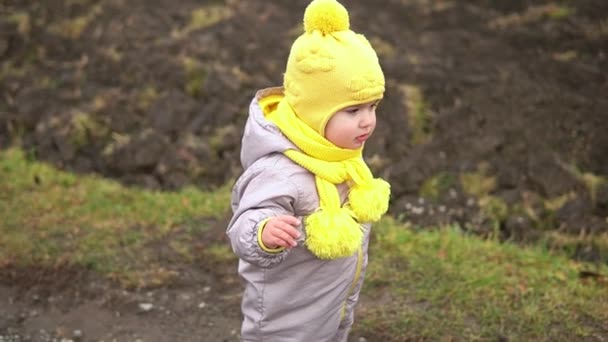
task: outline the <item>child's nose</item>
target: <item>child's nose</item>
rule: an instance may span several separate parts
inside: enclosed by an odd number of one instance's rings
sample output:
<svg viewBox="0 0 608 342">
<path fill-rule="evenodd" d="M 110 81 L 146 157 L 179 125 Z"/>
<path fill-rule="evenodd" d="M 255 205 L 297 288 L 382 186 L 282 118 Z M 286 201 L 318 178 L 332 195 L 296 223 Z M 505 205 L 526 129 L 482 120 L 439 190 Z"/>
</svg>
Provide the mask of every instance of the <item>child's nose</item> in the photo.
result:
<svg viewBox="0 0 608 342">
<path fill-rule="evenodd" d="M 375 120 L 375 111 L 372 109 L 365 109 L 364 112 L 361 117 L 360 126 L 363 127 L 367 127 L 373 124 Z"/>
</svg>

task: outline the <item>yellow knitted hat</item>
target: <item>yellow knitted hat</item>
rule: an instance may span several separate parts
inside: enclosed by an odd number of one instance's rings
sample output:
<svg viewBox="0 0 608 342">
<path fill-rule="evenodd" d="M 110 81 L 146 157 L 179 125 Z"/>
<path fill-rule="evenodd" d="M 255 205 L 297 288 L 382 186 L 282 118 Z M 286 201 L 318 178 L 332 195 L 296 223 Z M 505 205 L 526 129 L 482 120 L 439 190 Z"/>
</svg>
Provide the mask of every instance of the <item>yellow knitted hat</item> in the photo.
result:
<svg viewBox="0 0 608 342">
<path fill-rule="evenodd" d="M 350 30 L 349 17 L 347 10 L 335 0 L 313 0 L 306 9 L 304 16 L 304 32 L 292 45 L 284 76 L 284 84 L 286 100 L 292 107 L 298 117 L 322 136 L 324 136 L 325 127 L 332 114 L 341 109 L 353 105 L 369 102 L 383 97 L 385 81 L 376 53 L 365 37 Z"/>
</svg>

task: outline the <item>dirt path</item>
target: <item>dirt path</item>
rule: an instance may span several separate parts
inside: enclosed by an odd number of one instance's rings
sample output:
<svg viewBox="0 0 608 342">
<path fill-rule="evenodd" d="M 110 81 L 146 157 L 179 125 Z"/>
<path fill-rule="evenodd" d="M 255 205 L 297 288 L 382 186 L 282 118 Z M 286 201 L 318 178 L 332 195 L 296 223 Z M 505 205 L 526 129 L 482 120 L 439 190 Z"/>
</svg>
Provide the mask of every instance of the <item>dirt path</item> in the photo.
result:
<svg viewBox="0 0 608 342">
<path fill-rule="evenodd" d="M 167 287 L 137 291 L 125 290 L 108 281 L 100 279 L 88 272 L 64 269 L 54 270 L 20 270 L 13 278 L 17 285 L 0 285 L 0 342 L 30 341 L 35 342 L 66 341 L 139 341 L 143 342 L 192 341 L 237 341 L 240 324 L 239 304 L 240 300 L 240 289 L 234 286 L 226 287 L 223 282 L 191 266 L 182 270 L 179 282 Z"/>
<path fill-rule="evenodd" d="M 227 342 L 238 341 L 241 319 L 240 312 L 241 286 L 236 272 L 237 264 L 236 259 L 212 260 L 211 256 L 201 256 L 187 260 L 169 252 L 172 234 L 150 245 L 146 252 L 149 257 L 162 263 L 164 268 L 176 276 L 164 280 L 161 287 L 150 285 L 140 289 L 131 288 L 111 279 L 111 274 L 104 277 L 93 271 L 74 266 L 38 267 L 25 268 L 10 266 L 0 267 L 0 342 L 19 342 L 23 341 L 40 342 L 62 341 L 87 342 L 145 342 L 192 341 Z M 204 220 L 200 223 L 209 226 L 205 232 L 190 239 L 199 251 L 201 245 L 229 247 L 225 234 L 226 218 L 216 221 Z"/>
</svg>

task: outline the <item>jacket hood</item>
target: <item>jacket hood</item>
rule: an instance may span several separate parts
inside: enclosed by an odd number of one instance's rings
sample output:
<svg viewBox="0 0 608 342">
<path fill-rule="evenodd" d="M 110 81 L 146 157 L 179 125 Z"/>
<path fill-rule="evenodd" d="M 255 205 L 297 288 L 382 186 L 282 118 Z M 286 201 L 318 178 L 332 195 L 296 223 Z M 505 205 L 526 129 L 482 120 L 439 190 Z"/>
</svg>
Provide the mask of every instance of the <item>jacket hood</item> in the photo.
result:
<svg viewBox="0 0 608 342">
<path fill-rule="evenodd" d="M 267 96 L 283 94 L 282 88 L 278 87 L 265 89 L 258 91 L 251 102 L 249 109 L 249 115 L 245 127 L 242 139 L 240 157 L 243 168 L 246 169 L 251 166 L 254 162 L 263 157 L 275 153 L 281 153 L 288 149 L 294 149 L 298 150 L 296 146 L 287 139 L 276 125 L 265 118 L 264 112 L 260 105 L 259 100 Z"/>
</svg>

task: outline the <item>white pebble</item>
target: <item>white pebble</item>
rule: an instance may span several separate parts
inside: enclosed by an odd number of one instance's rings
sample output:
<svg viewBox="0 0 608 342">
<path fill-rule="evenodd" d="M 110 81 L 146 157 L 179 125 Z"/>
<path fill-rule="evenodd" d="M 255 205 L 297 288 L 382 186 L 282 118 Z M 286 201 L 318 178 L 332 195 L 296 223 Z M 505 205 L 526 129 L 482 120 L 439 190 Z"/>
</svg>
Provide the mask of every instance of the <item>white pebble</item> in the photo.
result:
<svg viewBox="0 0 608 342">
<path fill-rule="evenodd" d="M 144 311 L 145 312 L 151 311 L 153 309 L 154 305 L 150 303 L 140 303 L 139 306 L 140 310 Z"/>
</svg>

